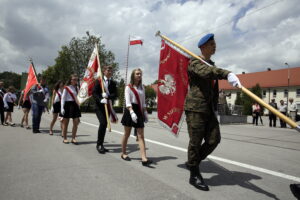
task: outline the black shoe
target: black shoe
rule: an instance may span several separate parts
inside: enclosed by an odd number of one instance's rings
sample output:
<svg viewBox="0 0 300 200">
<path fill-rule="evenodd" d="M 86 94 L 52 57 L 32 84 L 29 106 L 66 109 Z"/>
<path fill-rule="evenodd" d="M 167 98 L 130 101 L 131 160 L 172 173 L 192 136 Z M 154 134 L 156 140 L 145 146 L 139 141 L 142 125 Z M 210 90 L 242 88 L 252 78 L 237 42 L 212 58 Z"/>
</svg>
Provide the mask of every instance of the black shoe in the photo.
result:
<svg viewBox="0 0 300 200">
<path fill-rule="evenodd" d="M 121 158 L 126 161 L 131 161 L 130 157 L 129 156 L 123 157 L 125 156 L 121 155 Z"/>
<path fill-rule="evenodd" d="M 96 147 L 97 151 L 101 154 L 104 154 L 109 151 L 103 147 L 105 146 L 101 145 L 97 145 Z"/>
<path fill-rule="evenodd" d="M 300 184 L 290 184 L 290 189 L 295 197 L 299 200 L 300 198 Z"/>
<path fill-rule="evenodd" d="M 205 191 L 209 191 L 209 188 L 204 181 L 202 176 L 201 175 L 199 171 L 199 168 L 197 167 L 190 167 L 190 173 L 191 171 L 190 176 L 189 183 L 198 189 L 201 190 Z"/>
<path fill-rule="evenodd" d="M 33 131 L 34 135 L 36 133 L 41 133 L 39 130 L 35 129 Z"/>
<path fill-rule="evenodd" d="M 142 161 L 142 165 L 145 166 L 149 166 L 152 162 L 153 164 L 153 161 L 148 159 L 147 161 Z"/>
</svg>

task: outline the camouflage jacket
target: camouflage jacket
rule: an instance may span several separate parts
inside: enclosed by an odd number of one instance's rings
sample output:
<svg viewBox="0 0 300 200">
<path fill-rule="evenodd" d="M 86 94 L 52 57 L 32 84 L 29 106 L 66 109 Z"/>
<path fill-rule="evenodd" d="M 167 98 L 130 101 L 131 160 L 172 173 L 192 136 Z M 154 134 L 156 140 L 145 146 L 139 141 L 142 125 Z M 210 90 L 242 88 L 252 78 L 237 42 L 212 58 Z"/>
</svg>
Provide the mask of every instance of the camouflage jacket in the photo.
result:
<svg viewBox="0 0 300 200">
<path fill-rule="evenodd" d="M 190 88 L 186 97 L 185 102 L 184 108 L 186 111 L 201 112 L 207 112 L 212 111 L 217 109 L 218 97 L 219 90 L 218 85 L 218 79 L 227 79 L 227 75 L 231 72 L 230 71 L 215 67 L 213 61 L 208 62 L 214 66 L 208 66 L 197 59 L 192 58 L 188 67 L 188 72 L 189 84 Z"/>
</svg>

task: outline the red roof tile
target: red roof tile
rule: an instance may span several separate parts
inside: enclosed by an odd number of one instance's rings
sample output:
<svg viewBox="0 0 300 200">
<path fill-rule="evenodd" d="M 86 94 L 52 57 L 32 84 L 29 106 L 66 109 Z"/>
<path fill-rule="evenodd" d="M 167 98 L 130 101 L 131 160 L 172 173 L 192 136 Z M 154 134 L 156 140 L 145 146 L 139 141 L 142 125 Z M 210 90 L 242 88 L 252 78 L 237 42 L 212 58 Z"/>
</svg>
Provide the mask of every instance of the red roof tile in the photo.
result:
<svg viewBox="0 0 300 200">
<path fill-rule="evenodd" d="M 275 70 L 259 72 L 250 73 L 242 74 L 237 75 L 239 78 L 242 85 L 247 88 L 251 88 L 257 84 L 258 83 L 259 84 L 261 88 L 283 87 L 288 87 L 288 69 L 281 69 L 279 70 Z M 300 67 L 295 67 L 297 68 L 290 68 L 290 86 L 300 86 Z M 229 85 L 227 81 L 228 80 L 220 80 L 219 83 L 219 88 L 222 89 L 228 90 L 229 89 L 236 89 Z"/>
</svg>

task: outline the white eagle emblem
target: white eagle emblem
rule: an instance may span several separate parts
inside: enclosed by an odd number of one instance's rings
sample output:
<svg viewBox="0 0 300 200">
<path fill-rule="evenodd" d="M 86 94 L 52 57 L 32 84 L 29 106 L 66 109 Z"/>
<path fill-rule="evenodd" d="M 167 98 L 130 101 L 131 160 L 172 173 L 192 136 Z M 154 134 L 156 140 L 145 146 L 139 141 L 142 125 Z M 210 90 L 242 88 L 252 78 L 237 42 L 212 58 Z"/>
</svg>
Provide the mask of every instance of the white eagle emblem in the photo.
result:
<svg viewBox="0 0 300 200">
<path fill-rule="evenodd" d="M 162 94 L 169 95 L 169 94 L 172 95 L 176 92 L 176 82 L 174 80 L 173 76 L 169 74 L 167 74 L 164 76 L 164 80 L 158 80 L 160 81 L 158 82 L 163 84 L 159 86 L 159 90 Z"/>
</svg>

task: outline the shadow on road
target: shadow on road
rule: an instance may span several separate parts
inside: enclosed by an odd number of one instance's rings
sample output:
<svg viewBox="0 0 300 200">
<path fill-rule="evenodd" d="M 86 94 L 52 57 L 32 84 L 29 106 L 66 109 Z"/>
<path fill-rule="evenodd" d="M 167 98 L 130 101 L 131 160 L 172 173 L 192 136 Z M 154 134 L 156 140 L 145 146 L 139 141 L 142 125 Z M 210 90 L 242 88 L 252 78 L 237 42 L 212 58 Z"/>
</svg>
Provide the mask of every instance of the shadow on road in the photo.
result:
<svg viewBox="0 0 300 200">
<path fill-rule="evenodd" d="M 254 191 L 254 192 L 263 194 L 267 196 L 276 200 L 279 200 L 276 195 L 273 194 L 257 186 L 250 182 L 252 180 L 257 180 L 262 179 L 261 177 L 250 173 L 241 172 L 233 171 L 228 170 L 222 166 L 210 160 L 208 161 L 202 161 L 200 169 L 201 173 L 205 174 L 206 173 L 211 173 L 218 174 L 213 176 L 209 179 L 205 179 L 206 183 L 210 186 L 215 186 L 230 185 L 234 186 L 236 185 L 241 187 L 247 189 Z M 185 164 L 180 164 L 176 166 L 180 167 L 179 168 L 187 169 Z"/>
</svg>

